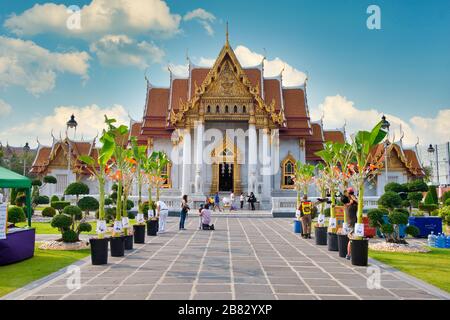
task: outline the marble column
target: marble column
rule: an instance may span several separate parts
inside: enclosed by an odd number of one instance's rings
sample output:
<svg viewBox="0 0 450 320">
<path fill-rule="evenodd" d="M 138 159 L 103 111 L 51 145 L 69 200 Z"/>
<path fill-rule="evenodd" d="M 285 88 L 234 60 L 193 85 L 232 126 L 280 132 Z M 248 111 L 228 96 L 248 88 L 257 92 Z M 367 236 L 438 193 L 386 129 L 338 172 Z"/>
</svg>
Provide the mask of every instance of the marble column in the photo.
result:
<svg viewBox="0 0 450 320">
<path fill-rule="evenodd" d="M 272 183 L 271 175 L 272 177 L 272 166 L 270 136 L 270 129 L 264 129 L 262 133 L 262 170 L 261 174 L 263 175 L 263 188 L 262 192 L 263 194 L 264 200 L 268 200 L 270 198 L 272 186 L 271 181 Z"/>
<path fill-rule="evenodd" d="M 202 191 L 202 176 L 201 171 L 202 173 L 203 157 L 203 145 L 204 127 L 204 123 L 201 121 L 197 122 L 196 123 L 196 134 L 195 138 L 196 148 L 196 157 L 195 162 L 196 166 L 195 179 L 195 193 L 200 194 Z"/>
<path fill-rule="evenodd" d="M 256 194 L 256 180 L 257 158 L 257 138 L 256 125 L 251 123 L 249 125 L 249 137 L 248 170 L 248 193 L 253 192 Z"/>
<path fill-rule="evenodd" d="M 182 193 L 183 195 L 187 194 L 187 196 L 190 192 L 190 173 L 192 161 L 191 160 L 191 137 L 190 128 L 185 128 L 183 134 L 183 164 L 182 169 L 183 167 L 182 182 Z"/>
</svg>

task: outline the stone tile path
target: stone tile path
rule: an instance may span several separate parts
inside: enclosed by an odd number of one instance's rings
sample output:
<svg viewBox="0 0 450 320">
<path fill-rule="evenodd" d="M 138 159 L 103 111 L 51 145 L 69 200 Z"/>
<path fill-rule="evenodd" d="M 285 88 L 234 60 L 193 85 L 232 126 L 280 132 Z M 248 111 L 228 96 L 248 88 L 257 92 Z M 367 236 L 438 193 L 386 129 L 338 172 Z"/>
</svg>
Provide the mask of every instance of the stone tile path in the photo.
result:
<svg viewBox="0 0 450 320">
<path fill-rule="evenodd" d="M 367 284 L 375 269 L 352 266 L 350 262 L 337 256 L 337 252 L 328 252 L 326 247 L 317 247 L 312 240 L 304 240 L 292 232 L 292 219 L 229 217 L 215 217 L 216 231 L 212 232 L 195 230 L 199 221 L 195 218 L 189 218 L 186 231 L 177 231 L 177 218 L 169 218 L 167 234 L 152 238 L 148 237 L 146 245 L 135 245 L 135 249 L 122 258 L 111 258 L 108 266 L 91 266 L 89 258 L 80 266 L 81 276 L 81 288 L 71 290 L 67 285 L 69 275 L 64 272 L 14 292 L 5 298 L 12 299 L 162 299 L 178 300 L 182 299 L 211 300 L 217 299 L 260 300 L 289 299 L 303 300 L 346 299 L 449 299 L 450 295 L 402 273 L 372 261 L 371 266 L 376 266 L 381 273 L 381 289 L 369 289 Z"/>
</svg>

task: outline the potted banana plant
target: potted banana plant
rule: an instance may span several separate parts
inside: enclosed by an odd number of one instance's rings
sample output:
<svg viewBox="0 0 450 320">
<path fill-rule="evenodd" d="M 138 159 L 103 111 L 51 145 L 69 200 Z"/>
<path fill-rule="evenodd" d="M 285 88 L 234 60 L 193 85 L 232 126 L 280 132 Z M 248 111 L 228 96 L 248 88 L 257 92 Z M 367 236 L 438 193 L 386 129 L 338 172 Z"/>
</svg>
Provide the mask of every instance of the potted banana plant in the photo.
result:
<svg viewBox="0 0 450 320">
<path fill-rule="evenodd" d="M 136 161 L 136 167 L 135 176 L 137 181 L 138 195 L 138 213 L 136 217 L 136 223 L 133 227 L 134 241 L 136 243 L 141 244 L 145 243 L 145 230 L 144 209 L 144 205 L 142 201 L 142 189 L 144 181 L 144 175 L 143 168 L 146 158 L 146 147 L 138 145 L 136 137 L 131 137 L 131 143 L 132 147 L 133 157 Z"/>
<path fill-rule="evenodd" d="M 353 152 L 352 145 L 348 143 L 344 143 L 339 145 L 338 150 L 337 157 L 340 169 L 341 185 L 341 191 L 347 190 L 349 186 L 349 182 L 351 174 L 350 169 L 351 166 L 356 160 Z M 347 257 L 348 240 L 349 242 L 348 234 L 349 228 L 347 211 L 344 214 L 344 219 L 342 228 L 338 229 L 337 233 L 338 241 L 338 246 L 339 256 L 343 258 Z"/>
<path fill-rule="evenodd" d="M 318 163 L 315 168 L 317 172 L 314 178 L 314 182 L 320 193 L 320 213 L 318 217 L 317 223 L 315 225 L 315 241 L 316 245 L 327 245 L 327 229 L 328 229 L 325 225 L 325 207 L 327 199 L 326 195 L 327 191 L 328 179 L 324 172 L 325 168 L 323 163 Z"/>
<path fill-rule="evenodd" d="M 130 226 L 128 212 L 128 199 L 134 179 L 135 174 L 136 170 L 137 161 L 132 157 L 132 150 L 126 150 L 125 157 L 125 162 L 123 167 L 122 176 L 123 189 L 122 198 L 123 199 L 122 206 L 122 224 L 124 232 L 125 242 L 125 250 L 133 250 L 133 241 L 134 235 L 130 229 Z"/>
<path fill-rule="evenodd" d="M 116 257 L 120 257 L 124 256 L 125 250 L 125 236 L 128 236 L 128 217 L 122 219 L 122 212 L 124 183 L 124 174 L 126 163 L 126 155 L 127 153 L 126 146 L 128 142 L 128 127 L 124 125 L 121 125 L 117 127 L 114 125 L 116 121 L 115 119 L 109 119 L 106 117 L 106 122 L 108 126 L 108 131 L 110 135 L 114 137 L 115 145 L 113 156 L 115 160 L 114 170 L 112 172 L 112 178 L 117 184 L 116 215 L 113 228 L 113 232 L 110 244 L 111 244 L 111 256 Z"/>
<path fill-rule="evenodd" d="M 335 211 L 336 201 L 336 193 L 338 189 L 340 182 L 339 170 L 338 165 L 338 159 L 337 155 L 339 152 L 340 146 L 341 145 L 333 142 L 327 142 L 324 147 L 324 149 L 315 153 L 323 160 L 324 164 L 324 168 L 322 172 L 327 182 L 327 186 L 330 193 L 331 198 L 330 215 L 327 237 L 328 249 L 330 251 L 338 251 L 337 224 Z"/>
<path fill-rule="evenodd" d="M 301 161 L 297 161 L 295 165 L 294 170 L 295 175 L 293 179 L 296 187 L 297 193 L 297 209 L 301 204 L 301 193 L 307 196 L 308 192 L 309 186 L 313 181 L 315 168 L 313 165 L 302 163 Z M 308 231 L 305 231 L 305 226 L 302 226 L 303 231 L 302 234 L 305 237 L 309 237 L 310 235 Z M 312 215 L 312 212 L 307 213 Z"/>
<path fill-rule="evenodd" d="M 352 147 L 356 162 L 355 166 L 351 167 L 352 174 L 351 179 L 352 185 L 357 186 L 359 200 L 358 198 L 357 222 L 355 225 L 354 232 L 350 240 L 351 245 L 350 248 L 351 261 L 353 265 L 362 266 L 367 266 L 368 260 L 368 238 L 364 238 L 363 209 L 365 186 L 365 182 L 369 181 L 379 174 L 382 163 L 376 163 L 371 151 L 376 146 L 384 139 L 387 133 L 382 127 L 383 122 L 379 122 L 371 131 L 360 131 L 356 133 L 352 140 Z"/>
<path fill-rule="evenodd" d="M 107 228 L 105 217 L 105 184 L 108 174 L 111 158 L 114 152 L 115 144 L 114 138 L 109 133 L 104 130 L 100 140 L 102 144 L 97 159 L 95 159 L 89 156 L 85 155 L 79 157 L 80 161 L 84 163 L 93 176 L 97 178 L 99 189 L 99 211 L 96 229 L 97 233 L 97 238 L 90 238 L 91 255 L 92 265 L 100 265 L 107 264 L 108 260 L 108 247 L 109 239 L 104 237 L 107 230 Z"/>
</svg>

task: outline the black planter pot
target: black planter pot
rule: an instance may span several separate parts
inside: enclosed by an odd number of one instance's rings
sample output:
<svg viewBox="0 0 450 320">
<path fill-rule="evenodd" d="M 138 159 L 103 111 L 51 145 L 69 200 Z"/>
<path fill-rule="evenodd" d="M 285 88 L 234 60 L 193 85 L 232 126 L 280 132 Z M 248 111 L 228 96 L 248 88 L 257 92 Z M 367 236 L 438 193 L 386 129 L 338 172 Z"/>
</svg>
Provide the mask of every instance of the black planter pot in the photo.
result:
<svg viewBox="0 0 450 320">
<path fill-rule="evenodd" d="M 150 236 L 157 236 L 158 228 L 159 228 L 159 224 L 158 220 L 148 220 L 147 223 L 147 235 Z"/>
<path fill-rule="evenodd" d="M 351 242 L 351 259 L 352 265 L 361 266 L 367 266 L 368 264 L 368 240 L 366 239 L 364 240 L 350 240 Z"/>
<path fill-rule="evenodd" d="M 328 233 L 328 251 L 338 251 L 338 238 L 336 233 Z"/>
<path fill-rule="evenodd" d="M 316 245 L 327 245 L 327 227 L 315 227 L 315 241 Z"/>
<path fill-rule="evenodd" d="M 347 256 L 348 250 L 348 244 L 349 238 L 348 240 L 348 235 L 344 235 L 340 234 L 338 236 L 338 245 L 339 257 L 345 258 Z"/>
<path fill-rule="evenodd" d="M 125 250 L 133 250 L 133 235 L 126 235 L 128 236 L 124 236 L 125 240 L 124 242 L 125 242 L 124 244 Z"/>
<path fill-rule="evenodd" d="M 133 227 L 134 239 L 134 243 L 139 244 L 144 244 L 145 242 L 145 225 L 134 225 Z"/>
<path fill-rule="evenodd" d="M 96 238 L 92 238 L 88 241 L 90 242 L 91 253 L 91 257 L 92 265 L 104 265 L 108 263 L 108 248 L 109 238 L 98 239 Z"/>
<path fill-rule="evenodd" d="M 125 237 L 123 236 L 119 236 L 121 237 L 112 237 L 110 240 L 111 256 L 114 257 L 122 257 L 124 256 L 125 246 Z"/>
</svg>

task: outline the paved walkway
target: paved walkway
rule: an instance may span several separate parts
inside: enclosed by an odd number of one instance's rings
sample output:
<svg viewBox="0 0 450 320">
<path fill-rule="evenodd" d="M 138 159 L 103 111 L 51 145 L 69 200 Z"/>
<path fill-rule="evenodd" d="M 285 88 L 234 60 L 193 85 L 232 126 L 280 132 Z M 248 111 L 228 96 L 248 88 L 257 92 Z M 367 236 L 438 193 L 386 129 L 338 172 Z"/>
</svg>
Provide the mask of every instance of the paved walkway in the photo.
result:
<svg viewBox="0 0 450 320">
<path fill-rule="evenodd" d="M 349 261 L 338 257 L 337 252 L 328 252 L 326 247 L 317 247 L 312 240 L 305 240 L 293 233 L 292 219 L 217 217 L 213 219 L 217 229 L 213 232 L 195 230 L 198 224 L 197 218 L 189 218 L 186 231 L 177 231 L 177 218 L 169 218 L 169 229 L 166 234 L 153 238 L 147 237 L 146 245 L 138 245 L 123 258 L 111 258 L 108 266 L 92 266 L 87 258 L 81 265 L 81 289 L 69 289 L 67 285 L 68 275 L 64 272 L 47 278 L 10 294 L 5 298 L 12 299 L 190 299 L 206 300 L 215 299 L 247 299 L 251 300 L 296 299 L 302 300 L 323 299 L 450 299 L 450 295 L 402 273 L 372 261 L 371 266 L 380 268 L 353 267 Z M 373 277 L 373 270 L 381 271 L 381 289 L 368 289 L 368 278 Z"/>
</svg>

